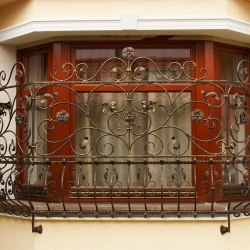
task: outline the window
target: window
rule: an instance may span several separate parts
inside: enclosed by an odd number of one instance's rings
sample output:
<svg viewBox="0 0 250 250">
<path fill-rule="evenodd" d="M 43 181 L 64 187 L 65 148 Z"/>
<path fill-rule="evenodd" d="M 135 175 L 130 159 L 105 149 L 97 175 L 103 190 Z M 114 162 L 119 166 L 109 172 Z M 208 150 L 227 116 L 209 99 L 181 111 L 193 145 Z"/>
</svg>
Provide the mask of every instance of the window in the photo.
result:
<svg viewBox="0 0 250 250">
<path fill-rule="evenodd" d="M 230 128 L 225 126 L 222 137 L 227 140 L 230 147 L 229 153 L 232 155 L 237 155 L 237 158 L 243 160 L 249 149 L 248 140 L 249 128 L 248 124 L 249 112 L 248 103 L 249 87 L 226 83 L 229 87 L 228 88 L 229 95 L 227 108 L 222 111 L 222 120 L 226 123 L 232 124 Z M 229 81 L 236 81 L 240 78 L 238 67 L 241 63 L 242 69 L 248 66 L 244 63 L 248 58 L 247 52 L 240 50 L 234 50 L 229 48 L 222 48 L 220 55 L 220 67 L 221 78 Z M 242 195 L 243 192 L 242 187 L 247 185 L 248 181 L 248 173 L 246 169 L 246 164 L 239 164 L 236 162 L 223 168 L 224 193 L 228 194 L 228 183 L 231 183 L 233 189 L 232 193 L 235 195 Z M 243 79 L 246 77 L 246 72 L 242 71 Z"/>
<path fill-rule="evenodd" d="M 17 86 L 15 118 L 17 129 L 17 165 L 15 169 L 15 177 L 12 181 L 14 193 L 18 201 L 32 202 L 45 205 L 39 212 L 44 213 L 52 210 L 61 213 L 71 211 L 94 215 L 112 213 L 118 209 L 120 213 L 157 214 L 172 213 L 180 215 L 186 211 L 194 213 L 227 213 L 221 209 L 231 198 L 236 204 L 231 211 L 238 209 L 248 199 L 249 111 L 249 87 L 247 83 L 247 67 L 248 51 L 244 49 L 233 49 L 213 42 L 213 51 L 214 65 L 208 62 L 205 42 L 190 42 L 168 43 L 147 41 L 130 43 L 136 48 L 128 47 L 122 49 L 120 43 L 78 43 L 58 42 L 32 50 L 20 51 L 20 57 L 24 63 L 27 71 L 27 81 Z M 216 75 L 225 80 L 206 80 L 209 73 L 209 79 Z M 210 73 L 205 69 L 207 64 L 212 69 Z"/>
<path fill-rule="evenodd" d="M 16 121 L 18 133 L 17 142 L 20 146 L 17 154 L 22 157 L 30 157 L 34 159 L 39 156 L 39 151 L 46 155 L 47 151 L 47 143 L 42 143 L 37 145 L 36 150 L 32 152 L 31 145 L 38 143 L 43 138 L 47 138 L 47 130 L 45 129 L 40 130 L 39 127 L 40 123 L 47 118 L 47 101 L 44 97 L 43 92 L 43 88 L 39 90 L 39 86 L 35 82 L 47 81 L 48 75 L 47 69 L 48 65 L 48 58 L 46 49 L 24 54 L 23 60 L 26 71 L 26 79 L 23 81 L 30 83 L 26 88 L 19 88 L 17 96 L 20 96 L 16 111 Z M 22 181 L 22 194 L 26 194 L 28 187 L 31 187 L 36 194 L 38 191 L 38 186 L 44 185 L 45 172 L 46 170 L 43 165 L 35 164 L 31 167 L 25 164 L 20 168 L 25 170 L 21 175 Z"/>
<path fill-rule="evenodd" d="M 185 133 L 191 134 L 191 102 L 192 90 L 182 91 L 183 86 L 175 86 L 175 91 L 169 91 L 169 86 L 165 84 L 143 83 L 129 83 L 134 80 L 140 78 L 144 81 L 164 80 L 164 77 L 171 79 L 179 78 L 185 79 L 177 65 L 169 65 L 173 60 L 181 64 L 190 59 L 192 53 L 188 47 L 180 49 L 139 49 L 135 52 L 140 59 L 131 65 L 131 74 L 124 78 L 121 84 L 116 82 L 104 84 L 112 77 L 112 69 L 116 68 L 122 72 L 127 72 L 123 61 L 115 58 L 118 54 L 122 58 L 124 51 L 112 49 L 76 49 L 76 64 L 83 66 L 83 62 L 89 66 L 86 78 L 91 79 L 100 68 L 101 72 L 93 79 L 101 82 L 93 86 L 82 84 L 77 85 L 76 91 L 80 94 L 76 96 L 76 119 L 75 124 L 77 133 L 75 133 L 76 141 L 75 154 L 93 160 L 99 158 L 102 163 L 95 164 L 79 165 L 76 169 L 76 181 L 82 189 L 88 187 L 88 195 L 93 195 L 94 189 L 90 193 L 91 187 L 102 190 L 104 187 L 119 187 L 119 191 L 131 189 L 131 196 L 143 196 L 138 194 L 139 187 L 149 186 L 159 188 L 164 185 L 165 187 L 178 186 L 192 187 L 192 169 L 191 164 L 177 167 L 173 163 L 166 166 L 159 164 L 160 159 L 164 160 L 166 156 L 174 161 L 177 155 L 190 155 L 192 150 Z M 111 158 L 114 164 L 106 164 Z M 123 164 L 130 160 L 131 164 Z M 110 63 L 107 61 L 113 58 Z M 164 72 L 162 76 L 159 72 Z M 153 159 L 158 156 L 158 160 Z"/>
</svg>

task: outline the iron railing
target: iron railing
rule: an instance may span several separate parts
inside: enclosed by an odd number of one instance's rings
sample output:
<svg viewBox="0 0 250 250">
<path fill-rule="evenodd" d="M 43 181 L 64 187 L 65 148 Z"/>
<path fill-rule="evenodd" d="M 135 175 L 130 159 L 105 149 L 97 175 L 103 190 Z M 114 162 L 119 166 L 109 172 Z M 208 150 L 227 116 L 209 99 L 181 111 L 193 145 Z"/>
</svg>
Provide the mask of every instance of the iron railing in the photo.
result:
<svg viewBox="0 0 250 250">
<path fill-rule="evenodd" d="M 250 215 L 249 179 L 249 93 L 248 74 L 249 62 L 242 60 L 235 71 L 238 81 L 214 80 L 206 80 L 207 69 L 197 70 L 195 62 L 173 62 L 161 69 L 153 59 L 142 57 L 136 57 L 133 48 L 125 48 L 122 54 L 123 58 L 114 57 L 105 61 L 95 73 L 88 69 L 88 64 L 82 63 L 75 66 L 70 63 L 63 64 L 62 73 L 53 68 L 50 73 L 51 81 L 26 82 L 24 65 L 20 62 L 14 65 L 8 78 L 4 70 L 0 74 L 0 156 L 0 212 L 22 216 L 32 216 L 33 232 L 42 232 L 42 226 L 34 227 L 34 216 L 89 217 L 93 216 L 130 217 L 142 216 L 147 217 L 191 216 L 195 217 L 208 216 L 228 216 L 228 227 L 221 226 L 221 233 L 230 232 L 230 216 Z"/>
</svg>

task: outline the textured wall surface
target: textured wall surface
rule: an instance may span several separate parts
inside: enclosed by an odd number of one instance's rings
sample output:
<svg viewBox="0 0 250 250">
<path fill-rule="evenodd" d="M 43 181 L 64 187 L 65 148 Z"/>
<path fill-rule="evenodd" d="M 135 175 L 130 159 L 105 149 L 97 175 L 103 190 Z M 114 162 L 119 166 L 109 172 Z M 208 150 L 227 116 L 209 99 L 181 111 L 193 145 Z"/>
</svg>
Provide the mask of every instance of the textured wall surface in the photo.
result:
<svg viewBox="0 0 250 250">
<path fill-rule="evenodd" d="M 154 249 L 161 250 L 201 250 L 199 249 L 208 250 L 214 249 L 227 250 L 238 250 L 245 249 L 248 244 L 248 237 L 250 218 L 237 219 L 232 221 L 232 232 L 222 236 L 219 231 L 220 225 L 226 225 L 226 221 L 210 220 L 193 220 L 189 221 L 177 220 L 172 221 L 168 220 L 116 220 L 118 219 L 110 220 L 44 220 L 35 222 L 36 225 L 43 224 L 43 234 L 36 234 L 31 232 L 31 221 L 28 219 L 0 216 L 0 228 L 1 250 L 58 250 L 70 249 L 75 250 L 118 250 L 150 250 Z"/>
</svg>

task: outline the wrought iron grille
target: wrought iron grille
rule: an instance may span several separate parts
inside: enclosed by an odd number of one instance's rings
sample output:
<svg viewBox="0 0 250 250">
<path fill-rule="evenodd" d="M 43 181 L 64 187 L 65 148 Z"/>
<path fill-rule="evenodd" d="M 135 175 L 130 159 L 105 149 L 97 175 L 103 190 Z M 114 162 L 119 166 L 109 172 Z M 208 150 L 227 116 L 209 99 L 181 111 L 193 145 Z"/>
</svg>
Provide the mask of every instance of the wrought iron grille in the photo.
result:
<svg viewBox="0 0 250 250">
<path fill-rule="evenodd" d="M 20 62 L 14 65 L 8 77 L 4 71 L 1 72 L 0 93 L 1 98 L 0 109 L 0 213 L 14 214 L 20 216 L 33 216 L 33 232 L 41 232 L 43 228 L 34 226 L 34 216 L 91 217 L 108 216 L 114 217 L 157 216 L 163 217 L 174 216 L 228 216 L 228 227 L 221 226 L 221 233 L 230 232 L 230 216 L 249 215 L 250 210 L 249 193 L 249 85 L 248 80 L 249 62 L 245 60 L 241 61 L 237 68 L 238 81 L 214 80 L 206 80 L 207 69 L 197 70 L 195 61 L 172 62 L 162 70 L 153 59 L 145 57 L 136 57 L 133 48 L 128 47 L 123 50 L 121 58 L 115 57 L 107 59 L 94 74 L 86 63 L 75 65 L 65 62 L 60 73 L 55 68 L 50 71 L 51 81 L 26 82 L 24 65 Z"/>
</svg>

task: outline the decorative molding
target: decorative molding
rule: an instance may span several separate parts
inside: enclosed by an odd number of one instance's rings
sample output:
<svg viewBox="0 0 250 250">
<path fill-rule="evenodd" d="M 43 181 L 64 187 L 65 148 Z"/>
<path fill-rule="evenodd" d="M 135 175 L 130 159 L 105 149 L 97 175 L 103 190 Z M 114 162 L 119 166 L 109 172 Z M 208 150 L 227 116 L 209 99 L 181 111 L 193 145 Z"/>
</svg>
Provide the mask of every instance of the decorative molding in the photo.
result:
<svg viewBox="0 0 250 250">
<path fill-rule="evenodd" d="M 38 20 L 30 21 L 0 30 L 0 42 L 6 42 L 10 40 L 36 32 L 65 32 L 75 31 L 79 32 L 90 31 L 121 31 L 126 30 L 149 31 L 160 31 L 167 30 L 172 31 L 195 30 L 226 30 L 238 32 L 246 35 L 250 35 L 250 23 L 230 18 L 209 18 L 175 19 L 161 19 L 139 18 L 134 14 L 125 14 L 127 15 L 122 15 L 120 19 L 92 19 L 70 20 Z"/>
<path fill-rule="evenodd" d="M 200 18 L 198 19 L 146 19 L 139 21 L 137 26 L 139 30 L 175 30 L 229 30 L 239 32 L 250 36 L 250 23 L 234 19 L 228 18 L 214 18 L 212 19 Z"/>
</svg>

